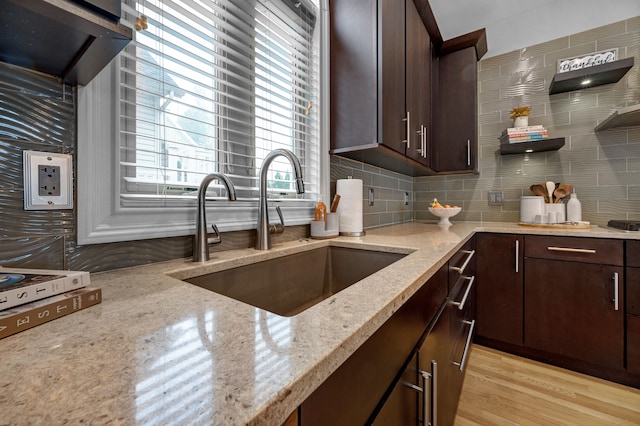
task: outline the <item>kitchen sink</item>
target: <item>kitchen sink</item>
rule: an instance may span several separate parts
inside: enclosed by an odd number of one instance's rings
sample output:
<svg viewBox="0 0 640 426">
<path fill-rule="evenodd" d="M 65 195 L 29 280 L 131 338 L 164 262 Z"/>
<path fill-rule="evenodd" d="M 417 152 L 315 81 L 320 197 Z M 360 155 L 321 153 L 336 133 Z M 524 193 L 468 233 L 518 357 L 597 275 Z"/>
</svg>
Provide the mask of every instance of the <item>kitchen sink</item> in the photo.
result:
<svg viewBox="0 0 640 426">
<path fill-rule="evenodd" d="M 328 246 L 268 260 L 185 279 L 184 281 L 248 304 L 282 316 L 293 316 L 307 309 L 404 257 L 407 254 Z"/>
</svg>

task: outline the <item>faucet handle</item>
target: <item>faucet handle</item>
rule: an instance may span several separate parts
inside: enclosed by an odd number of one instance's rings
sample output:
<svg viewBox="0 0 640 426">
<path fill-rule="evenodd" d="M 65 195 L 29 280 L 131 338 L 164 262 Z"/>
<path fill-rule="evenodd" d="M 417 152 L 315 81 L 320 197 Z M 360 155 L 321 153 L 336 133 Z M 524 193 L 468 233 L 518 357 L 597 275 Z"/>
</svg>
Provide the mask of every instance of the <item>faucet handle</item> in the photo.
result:
<svg viewBox="0 0 640 426">
<path fill-rule="evenodd" d="M 283 215 L 281 211 L 280 206 L 276 206 L 276 211 L 280 219 L 281 224 L 278 224 L 270 225 L 270 233 L 273 234 L 281 234 L 284 232 L 285 228 L 284 222 Z"/>
<path fill-rule="evenodd" d="M 276 211 L 279 217 L 281 223 L 283 227 L 285 226 L 284 223 L 283 214 L 282 214 L 280 206 L 276 206 Z"/>
<path fill-rule="evenodd" d="M 222 240 L 221 241 L 221 236 L 216 225 L 212 223 L 212 227 L 213 233 L 216 235 L 212 236 L 207 236 L 207 244 L 220 244 Z"/>
</svg>

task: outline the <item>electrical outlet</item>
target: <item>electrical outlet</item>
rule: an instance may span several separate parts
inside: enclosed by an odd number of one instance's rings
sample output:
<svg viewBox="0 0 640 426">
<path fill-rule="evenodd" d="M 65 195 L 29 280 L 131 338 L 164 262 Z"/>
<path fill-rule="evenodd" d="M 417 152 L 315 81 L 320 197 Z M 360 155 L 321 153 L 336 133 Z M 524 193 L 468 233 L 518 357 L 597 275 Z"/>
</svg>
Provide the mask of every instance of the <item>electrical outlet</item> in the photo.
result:
<svg viewBox="0 0 640 426">
<path fill-rule="evenodd" d="M 488 192 L 488 204 L 491 206 L 500 206 L 504 204 L 504 195 L 503 191 L 495 190 L 493 190 Z"/>
<path fill-rule="evenodd" d="M 23 151 L 24 198 L 24 210 L 31 210 L 73 209 L 72 164 L 72 155 L 32 151 Z"/>
<path fill-rule="evenodd" d="M 45 164 L 38 164 L 38 196 L 60 196 L 61 191 L 60 186 L 60 173 L 61 169 L 60 166 L 52 166 Z"/>
</svg>

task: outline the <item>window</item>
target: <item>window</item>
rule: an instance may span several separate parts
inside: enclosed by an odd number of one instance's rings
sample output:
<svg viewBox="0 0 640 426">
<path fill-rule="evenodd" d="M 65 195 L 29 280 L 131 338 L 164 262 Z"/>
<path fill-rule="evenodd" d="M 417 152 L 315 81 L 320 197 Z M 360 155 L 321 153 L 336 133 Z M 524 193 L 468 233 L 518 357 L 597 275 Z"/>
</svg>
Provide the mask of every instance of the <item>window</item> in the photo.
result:
<svg viewBox="0 0 640 426">
<path fill-rule="evenodd" d="M 278 201 L 284 211 L 287 224 L 309 223 L 313 208 L 313 200 L 322 192 L 319 94 L 320 64 L 320 13 L 311 0 L 123 0 L 123 21 L 133 26 L 142 13 L 147 18 L 148 29 L 135 32 L 135 39 L 110 66 L 85 88 L 79 89 L 79 175 L 79 202 L 83 207 L 79 215 L 79 243 L 103 242 L 188 234 L 195 225 L 195 192 L 205 175 L 212 172 L 221 172 L 232 178 L 240 201 L 227 202 L 224 186 L 213 185 L 208 194 L 212 211 L 208 218 L 223 230 L 255 228 L 259 170 L 266 154 L 275 148 L 286 148 L 295 153 L 302 163 L 306 193 L 297 196 L 290 166 L 286 159 L 276 159 L 269 169 L 269 198 Z M 93 201 L 107 181 L 116 191 L 107 188 L 109 200 Z M 97 182 L 84 182 L 85 171 Z M 108 163 L 114 170 L 98 171 Z M 90 145 L 83 156 L 84 143 Z"/>
</svg>

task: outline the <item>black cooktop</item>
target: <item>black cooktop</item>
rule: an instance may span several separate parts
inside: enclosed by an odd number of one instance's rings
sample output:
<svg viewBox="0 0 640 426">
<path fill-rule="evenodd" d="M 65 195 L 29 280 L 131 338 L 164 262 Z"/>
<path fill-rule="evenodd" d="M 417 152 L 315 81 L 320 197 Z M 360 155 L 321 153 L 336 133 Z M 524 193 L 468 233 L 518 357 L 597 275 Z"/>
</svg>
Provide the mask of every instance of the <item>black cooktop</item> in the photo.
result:
<svg viewBox="0 0 640 426">
<path fill-rule="evenodd" d="M 608 226 L 613 228 L 630 231 L 639 231 L 640 229 L 640 222 L 638 221 L 616 220 L 611 220 L 608 222 Z"/>
</svg>

